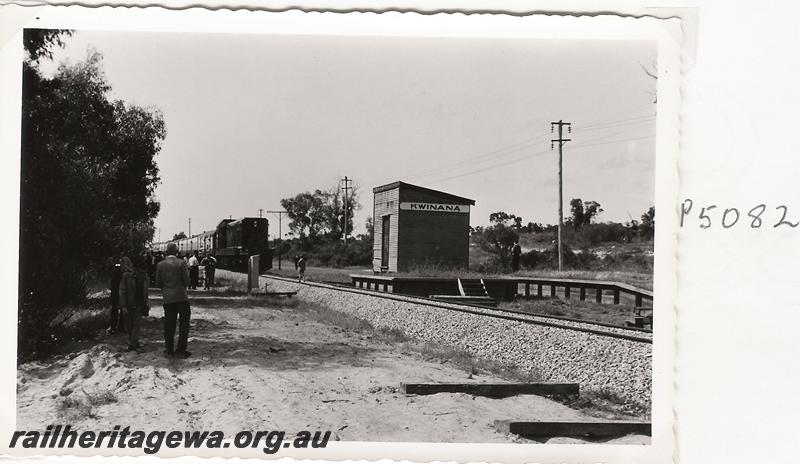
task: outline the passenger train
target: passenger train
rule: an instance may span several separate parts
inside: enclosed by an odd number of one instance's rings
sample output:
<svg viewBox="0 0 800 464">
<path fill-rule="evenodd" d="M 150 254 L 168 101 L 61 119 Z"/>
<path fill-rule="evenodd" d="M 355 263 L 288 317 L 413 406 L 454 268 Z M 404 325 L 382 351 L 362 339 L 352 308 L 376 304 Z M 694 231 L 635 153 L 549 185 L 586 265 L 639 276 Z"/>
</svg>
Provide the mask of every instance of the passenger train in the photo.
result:
<svg viewBox="0 0 800 464">
<path fill-rule="evenodd" d="M 165 252 L 168 244 L 173 242 L 177 244 L 179 253 L 184 256 L 198 251 L 202 257 L 210 253 L 217 259 L 217 267 L 240 272 L 246 272 L 249 257 L 253 255 L 260 255 L 259 273 L 271 269 L 272 263 L 273 250 L 269 248 L 268 234 L 269 224 L 267 218 L 246 217 L 239 219 L 223 219 L 217 226 L 215 230 L 209 230 L 193 236 L 178 240 L 153 243 L 151 247 L 153 251 Z"/>
</svg>

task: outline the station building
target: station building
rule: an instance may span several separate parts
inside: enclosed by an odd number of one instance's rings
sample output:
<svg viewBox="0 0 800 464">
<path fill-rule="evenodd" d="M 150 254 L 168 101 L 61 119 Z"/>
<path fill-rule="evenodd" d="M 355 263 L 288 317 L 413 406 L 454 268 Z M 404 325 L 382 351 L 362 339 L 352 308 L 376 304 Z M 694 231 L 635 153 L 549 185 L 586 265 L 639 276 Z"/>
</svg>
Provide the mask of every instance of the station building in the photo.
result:
<svg viewBox="0 0 800 464">
<path fill-rule="evenodd" d="M 475 200 L 399 181 L 374 188 L 374 212 L 373 272 L 403 272 L 417 267 L 430 266 L 466 270 L 469 264 L 469 239 L 470 207 L 475 205 Z"/>
</svg>

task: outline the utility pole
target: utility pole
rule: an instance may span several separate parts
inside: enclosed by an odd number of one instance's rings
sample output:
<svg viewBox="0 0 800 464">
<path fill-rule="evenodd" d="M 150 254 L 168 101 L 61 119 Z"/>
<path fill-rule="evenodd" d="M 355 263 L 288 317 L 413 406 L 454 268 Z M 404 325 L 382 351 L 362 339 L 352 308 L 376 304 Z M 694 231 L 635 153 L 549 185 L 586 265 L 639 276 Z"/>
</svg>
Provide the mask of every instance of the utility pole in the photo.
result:
<svg viewBox="0 0 800 464">
<path fill-rule="evenodd" d="M 558 173 L 559 183 L 558 234 L 558 270 L 562 272 L 563 264 L 562 230 L 563 226 L 563 178 L 562 174 L 563 156 L 563 144 L 572 140 L 563 138 L 563 127 L 567 126 L 569 134 L 571 131 L 571 123 L 566 123 L 561 120 L 557 122 L 551 122 L 551 134 L 553 131 L 555 126 L 558 126 L 558 139 L 551 139 L 551 151 L 553 148 L 555 143 L 558 143 L 559 151 Z"/>
<path fill-rule="evenodd" d="M 267 210 L 266 213 L 278 214 L 279 221 L 278 246 L 278 259 L 279 257 L 278 266 L 278 270 L 281 270 L 282 258 L 282 214 L 285 214 L 287 212 L 284 210 Z"/>
<path fill-rule="evenodd" d="M 343 195 L 344 205 L 344 210 L 343 237 L 343 243 L 345 247 L 347 243 L 347 229 L 348 219 L 347 215 L 348 207 L 348 190 L 352 189 L 350 185 L 353 181 L 346 176 L 342 180 L 343 184 L 342 188 L 344 196 Z"/>
<path fill-rule="evenodd" d="M 187 237 L 191 237 L 191 218 L 189 218 L 188 221 L 188 233 Z"/>
<path fill-rule="evenodd" d="M 259 213 L 259 218 L 262 218 L 263 216 L 263 209 L 261 208 L 258 209 Z"/>
</svg>

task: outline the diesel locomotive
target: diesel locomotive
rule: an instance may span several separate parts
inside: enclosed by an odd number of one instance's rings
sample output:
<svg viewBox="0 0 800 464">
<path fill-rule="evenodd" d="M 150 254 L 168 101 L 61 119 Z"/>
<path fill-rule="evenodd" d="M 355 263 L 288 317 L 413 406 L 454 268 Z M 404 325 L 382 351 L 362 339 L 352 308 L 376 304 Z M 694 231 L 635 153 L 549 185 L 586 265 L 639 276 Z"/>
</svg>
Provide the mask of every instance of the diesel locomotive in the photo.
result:
<svg viewBox="0 0 800 464">
<path fill-rule="evenodd" d="M 173 241 L 159 242 L 152 245 L 153 251 L 165 251 L 168 244 L 173 242 L 177 244 L 181 255 L 188 255 L 197 251 L 202 255 L 213 254 L 217 261 L 218 268 L 241 272 L 247 272 L 248 258 L 253 255 L 259 255 L 259 272 L 263 272 L 271 268 L 272 264 L 273 251 L 269 246 L 268 238 L 269 224 L 267 218 L 251 217 L 247 217 L 239 219 L 223 219 L 217 226 L 215 230 L 209 230 L 193 236 Z"/>
</svg>

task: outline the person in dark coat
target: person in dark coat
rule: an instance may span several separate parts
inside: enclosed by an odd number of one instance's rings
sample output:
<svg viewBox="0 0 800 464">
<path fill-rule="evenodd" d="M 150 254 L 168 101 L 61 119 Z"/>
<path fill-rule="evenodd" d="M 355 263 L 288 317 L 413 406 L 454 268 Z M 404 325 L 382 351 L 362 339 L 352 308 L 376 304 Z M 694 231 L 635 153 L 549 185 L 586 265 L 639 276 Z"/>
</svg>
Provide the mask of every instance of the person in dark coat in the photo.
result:
<svg viewBox="0 0 800 464">
<path fill-rule="evenodd" d="M 147 268 L 152 258 L 146 253 L 139 256 L 134 265 L 134 269 L 125 272 L 122 277 L 119 288 L 119 303 L 121 309 L 125 310 L 128 334 L 128 345 L 127 350 L 130 351 L 141 349 L 139 338 L 141 323 L 141 318 L 149 312 L 149 302 L 148 295 L 149 281 L 147 275 Z"/>
<path fill-rule="evenodd" d="M 212 288 L 214 284 L 214 276 L 215 272 L 216 260 L 210 252 L 206 257 L 204 257 L 201 263 L 204 266 L 205 282 L 204 288 L 207 290 Z"/>
<path fill-rule="evenodd" d="M 119 287 L 123 274 L 128 271 L 132 270 L 133 266 L 131 260 L 122 253 L 121 253 L 111 259 L 111 276 L 110 289 L 111 307 L 110 322 L 108 332 L 112 334 L 125 331 L 125 325 L 124 316 L 121 312 L 119 304 Z"/>
<path fill-rule="evenodd" d="M 146 252 L 147 264 L 147 276 L 149 280 L 154 280 L 155 270 L 156 261 L 154 252 Z"/>
<path fill-rule="evenodd" d="M 165 356 L 177 355 L 185 358 L 191 355 L 187 348 L 189 328 L 191 313 L 187 291 L 189 284 L 189 271 L 187 263 L 176 256 L 178 249 L 176 244 L 170 243 L 167 248 L 167 257 L 156 266 L 156 285 L 162 289 L 164 313 L 164 320 Z M 176 325 L 178 323 L 178 336 L 177 349 L 174 345 L 174 340 Z"/>
<path fill-rule="evenodd" d="M 512 271 L 515 272 L 519 270 L 520 258 L 521 252 L 521 248 L 518 242 L 515 242 L 512 248 L 511 265 Z"/>
</svg>

